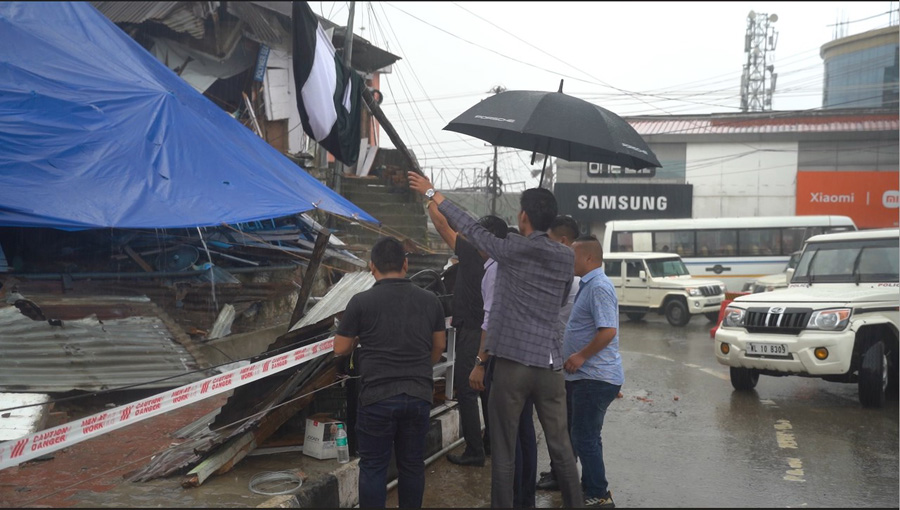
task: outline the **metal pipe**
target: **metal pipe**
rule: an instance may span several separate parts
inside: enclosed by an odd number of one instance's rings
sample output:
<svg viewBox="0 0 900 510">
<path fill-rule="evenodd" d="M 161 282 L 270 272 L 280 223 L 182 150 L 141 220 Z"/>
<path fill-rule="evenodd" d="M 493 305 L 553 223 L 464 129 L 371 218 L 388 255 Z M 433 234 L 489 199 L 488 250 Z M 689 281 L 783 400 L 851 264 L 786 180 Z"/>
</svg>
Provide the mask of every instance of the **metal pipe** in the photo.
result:
<svg viewBox="0 0 900 510">
<path fill-rule="evenodd" d="M 206 270 L 189 270 L 187 271 L 129 272 L 103 272 L 81 273 L 5 273 L 9 276 L 31 280 L 57 280 L 67 276 L 73 279 L 102 279 L 157 278 L 200 275 L 210 272 Z M 286 270 L 292 270 L 306 265 L 304 264 L 293 264 L 289 265 L 247 267 L 237 268 L 226 268 L 227 272 L 236 274 Z"/>
<path fill-rule="evenodd" d="M 466 438 L 462 437 L 457 440 L 446 447 L 425 460 L 424 462 L 425 466 L 429 465 L 439 458 L 443 456 L 464 442 Z M 388 492 L 392 489 L 397 486 L 399 479 L 395 479 L 388 483 L 387 488 Z"/>
</svg>

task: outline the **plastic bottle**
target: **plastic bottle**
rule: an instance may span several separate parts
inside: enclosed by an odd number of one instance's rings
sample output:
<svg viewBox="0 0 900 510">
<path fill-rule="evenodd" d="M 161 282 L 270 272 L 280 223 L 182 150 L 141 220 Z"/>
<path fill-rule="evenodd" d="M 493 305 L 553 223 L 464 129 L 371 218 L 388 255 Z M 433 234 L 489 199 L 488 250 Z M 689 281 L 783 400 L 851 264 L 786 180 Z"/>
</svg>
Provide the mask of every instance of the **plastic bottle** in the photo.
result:
<svg viewBox="0 0 900 510">
<path fill-rule="evenodd" d="M 337 427 L 338 427 L 335 440 L 336 441 L 337 459 L 340 464 L 349 463 L 350 457 L 348 443 L 348 437 L 343 425 L 338 423 Z"/>
</svg>

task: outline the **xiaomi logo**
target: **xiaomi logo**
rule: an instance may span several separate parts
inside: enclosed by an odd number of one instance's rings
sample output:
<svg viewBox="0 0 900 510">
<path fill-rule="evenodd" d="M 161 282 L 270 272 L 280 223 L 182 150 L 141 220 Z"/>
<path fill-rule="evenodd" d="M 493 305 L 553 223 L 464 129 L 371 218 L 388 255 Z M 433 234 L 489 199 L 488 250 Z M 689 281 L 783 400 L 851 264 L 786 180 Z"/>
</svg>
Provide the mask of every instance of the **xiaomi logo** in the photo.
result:
<svg viewBox="0 0 900 510">
<path fill-rule="evenodd" d="M 900 191 L 896 190 L 888 190 L 883 193 L 882 198 L 882 203 L 885 208 L 893 209 L 900 208 Z"/>
</svg>

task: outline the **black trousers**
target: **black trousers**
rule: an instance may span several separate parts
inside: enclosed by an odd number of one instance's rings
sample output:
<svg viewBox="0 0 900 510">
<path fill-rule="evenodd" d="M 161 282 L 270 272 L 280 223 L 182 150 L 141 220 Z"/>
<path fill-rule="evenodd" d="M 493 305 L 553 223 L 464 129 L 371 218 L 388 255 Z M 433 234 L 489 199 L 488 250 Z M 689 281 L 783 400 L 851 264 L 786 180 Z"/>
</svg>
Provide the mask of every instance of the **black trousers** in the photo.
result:
<svg viewBox="0 0 900 510">
<path fill-rule="evenodd" d="M 482 456 L 484 452 L 484 447 L 481 428 L 481 420 L 479 412 L 479 393 L 469 385 L 469 376 L 475 365 L 481 338 L 481 329 L 459 328 L 456 332 L 456 357 L 454 365 L 454 389 L 455 397 L 458 402 L 462 434 L 466 442 L 466 454 Z"/>
</svg>

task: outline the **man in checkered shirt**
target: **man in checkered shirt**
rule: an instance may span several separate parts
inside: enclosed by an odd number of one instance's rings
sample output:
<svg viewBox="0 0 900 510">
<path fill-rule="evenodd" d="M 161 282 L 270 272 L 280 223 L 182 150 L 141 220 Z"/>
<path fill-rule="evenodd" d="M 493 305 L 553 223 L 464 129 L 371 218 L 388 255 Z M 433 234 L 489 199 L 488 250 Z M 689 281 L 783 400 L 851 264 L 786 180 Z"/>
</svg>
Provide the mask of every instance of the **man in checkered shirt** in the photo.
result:
<svg viewBox="0 0 900 510">
<path fill-rule="evenodd" d="M 519 418 L 526 398 L 532 397 L 548 444 L 548 448 L 558 479 L 565 507 L 582 507 L 584 503 L 580 481 L 567 428 L 565 388 L 558 316 L 561 307 L 567 300 L 574 274 L 574 255 L 572 249 L 550 239 L 546 232 L 557 213 L 556 199 L 549 190 L 538 188 L 529 189 L 522 193 L 518 224 L 521 235 L 511 234 L 501 240 L 479 225 L 476 220 L 436 191 L 426 177 L 410 171 L 409 176 L 410 188 L 435 202 L 452 227 L 499 264 L 485 351 L 495 358 L 489 415 L 492 456 L 492 507 L 512 507 L 515 448 Z"/>
</svg>

